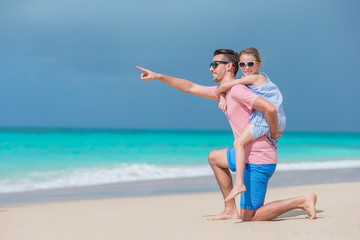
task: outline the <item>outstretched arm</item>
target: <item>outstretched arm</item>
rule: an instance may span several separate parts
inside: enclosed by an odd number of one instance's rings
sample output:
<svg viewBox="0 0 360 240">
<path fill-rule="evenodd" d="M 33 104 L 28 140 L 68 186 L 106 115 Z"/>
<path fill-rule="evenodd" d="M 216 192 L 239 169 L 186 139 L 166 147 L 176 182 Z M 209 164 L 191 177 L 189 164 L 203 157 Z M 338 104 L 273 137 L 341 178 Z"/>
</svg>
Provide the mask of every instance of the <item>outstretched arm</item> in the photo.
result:
<svg viewBox="0 0 360 240">
<path fill-rule="evenodd" d="M 261 97 L 258 97 L 255 101 L 253 105 L 254 109 L 256 109 L 262 112 L 263 113 L 266 120 L 270 127 L 271 138 L 276 139 L 278 138 L 283 134 L 278 132 L 278 119 L 276 109 L 274 105 Z"/>
<path fill-rule="evenodd" d="M 184 79 L 176 78 L 169 76 L 153 72 L 147 69 L 140 67 L 136 67 L 143 72 L 141 75 L 141 80 L 147 82 L 150 80 L 159 80 L 164 83 L 178 90 L 183 92 L 201 97 L 217 101 L 216 97 L 211 94 L 207 86 L 200 85 Z"/>
</svg>

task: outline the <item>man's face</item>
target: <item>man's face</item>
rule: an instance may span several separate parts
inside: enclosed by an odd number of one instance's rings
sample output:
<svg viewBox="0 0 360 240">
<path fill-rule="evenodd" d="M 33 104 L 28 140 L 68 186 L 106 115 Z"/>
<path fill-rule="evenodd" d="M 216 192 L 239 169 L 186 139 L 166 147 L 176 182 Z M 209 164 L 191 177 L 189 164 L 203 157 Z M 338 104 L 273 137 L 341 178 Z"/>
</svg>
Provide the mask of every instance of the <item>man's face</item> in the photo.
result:
<svg viewBox="0 0 360 240">
<path fill-rule="evenodd" d="M 213 67 L 211 66 L 209 70 L 212 73 L 213 77 L 213 81 L 216 82 L 221 82 L 225 76 L 226 70 L 227 65 L 223 63 L 217 63 L 215 67 Z M 212 61 L 227 61 L 223 58 L 225 57 L 221 54 L 215 56 L 214 57 Z"/>
</svg>

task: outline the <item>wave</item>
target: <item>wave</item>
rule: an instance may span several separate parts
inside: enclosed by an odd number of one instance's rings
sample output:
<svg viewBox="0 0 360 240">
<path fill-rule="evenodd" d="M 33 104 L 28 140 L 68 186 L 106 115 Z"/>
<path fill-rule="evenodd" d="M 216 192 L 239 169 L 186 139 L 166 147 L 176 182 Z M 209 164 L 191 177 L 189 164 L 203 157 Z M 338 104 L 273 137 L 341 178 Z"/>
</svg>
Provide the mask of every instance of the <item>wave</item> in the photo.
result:
<svg viewBox="0 0 360 240">
<path fill-rule="evenodd" d="M 349 168 L 356 167 L 360 167 L 360 160 L 336 160 L 338 161 L 333 161 L 313 162 L 307 162 L 287 163 L 279 163 L 277 166 L 276 170 L 279 171 L 283 171 L 304 170 L 315 170 L 336 169 Z"/>
<path fill-rule="evenodd" d="M 0 193 L 8 193 L 47 189 L 97 185 L 124 182 L 140 181 L 164 179 L 190 177 L 211 175 L 213 173 L 208 165 L 193 167 L 173 167 L 144 164 L 124 164 L 114 168 L 84 168 L 69 170 L 42 172 L 36 172 L 23 175 L 21 179 L 6 179 L 0 180 Z"/>
<path fill-rule="evenodd" d="M 10 193 L 59 188 L 87 186 L 125 182 L 153 180 L 190 177 L 205 176 L 212 176 L 213 172 L 208 165 L 194 166 L 163 166 L 147 164 L 124 164 L 113 168 L 82 168 L 67 170 L 28 173 L 19 178 L 14 178 L 0 179 L 0 193 Z M 312 170 L 321 169 L 332 169 L 345 168 L 360 167 L 360 160 L 345 160 L 341 161 L 310 162 L 288 163 L 279 163 L 276 171 Z"/>
</svg>

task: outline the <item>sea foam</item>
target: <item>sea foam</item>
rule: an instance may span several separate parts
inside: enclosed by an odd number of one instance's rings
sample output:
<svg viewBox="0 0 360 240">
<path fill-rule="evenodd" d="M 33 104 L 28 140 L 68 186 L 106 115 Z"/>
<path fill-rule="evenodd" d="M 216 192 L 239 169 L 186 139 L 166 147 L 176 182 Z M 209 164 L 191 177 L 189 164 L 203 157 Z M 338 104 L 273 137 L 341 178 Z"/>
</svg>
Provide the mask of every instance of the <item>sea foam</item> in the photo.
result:
<svg viewBox="0 0 360 240">
<path fill-rule="evenodd" d="M 208 165 L 192 167 L 174 166 L 161 166 L 146 164 L 124 164 L 120 166 L 112 168 L 83 168 L 68 170 L 41 172 L 36 172 L 23 175 L 21 179 L 17 178 L 0 180 L 0 193 L 5 193 L 29 191 L 36 190 L 58 188 L 82 186 L 86 186 L 106 184 L 122 182 L 140 181 L 164 179 L 190 177 L 211 175 L 213 173 Z"/>
<path fill-rule="evenodd" d="M 163 166 L 147 164 L 124 164 L 111 168 L 82 168 L 66 170 L 41 172 L 34 172 L 26 174 L 21 177 L 14 178 L 0 179 L 0 193 L 8 193 L 47 189 L 97 185 L 124 182 L 141 181 L 165 179 L 204 176 L 212 176 L 213 173 L 209 165 L 191 166 Z M 290 163 L 279 163 L 277 167 L 277 171 L 312 170 L 360 167 L 360 160 L 344 160 L 342 161 L 308 162 Z"/>
<path fill-rule="evenodd" d="M 279 163 L 277 166 L 276 170 L 278 171 L 282 171 L 303 170 L 311 170 L 332 169 L 338 169 L 345 168 L 360 167 L 360 160 L 338 160 L 336 161 L 332 161 L 312 162 L 307 162 L 287 163 Z"/>
</svg>

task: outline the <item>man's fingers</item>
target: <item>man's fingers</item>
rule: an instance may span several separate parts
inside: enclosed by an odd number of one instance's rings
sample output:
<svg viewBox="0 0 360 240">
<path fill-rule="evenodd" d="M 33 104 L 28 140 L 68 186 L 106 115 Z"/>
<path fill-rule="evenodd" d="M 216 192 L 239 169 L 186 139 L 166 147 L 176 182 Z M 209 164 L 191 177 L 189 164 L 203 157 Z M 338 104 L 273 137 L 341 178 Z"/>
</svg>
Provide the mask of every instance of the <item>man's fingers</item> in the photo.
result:
<svg viewBox="0 0 360 240">
<path fill-rule="evenodd" d="M 144 81 L 147 82 L 151 79 L 144 74 L 141 74 L 141 79 L 144 83 Z"/>
<path fill-rule="evenodd" d="M 137 66 L 135 67 L 144 72 L 149 71 L 147 69 Z"/>
<path fill-rule="evenodd" d="M 149 82 L 147 81 L 152 80 L 154 79 L 153 72 L 151 72 L 151 71 L 141 67 L 137 66 L 135 67 L 142 71 L 144 72 L 141 75 L 141 80 L 144 81 Z"/>
</svg>

